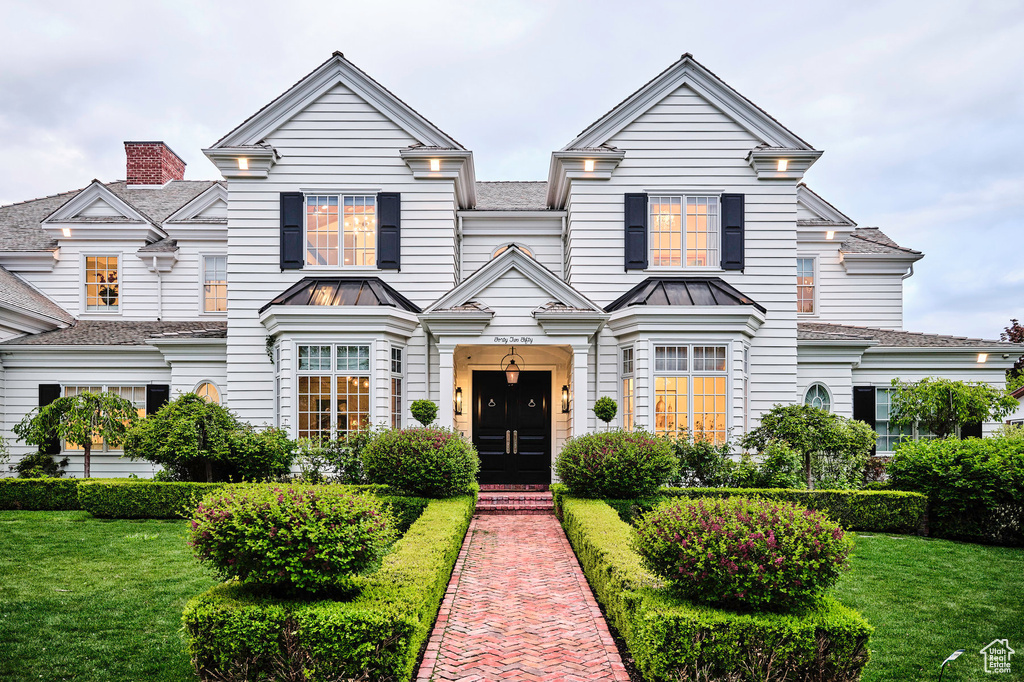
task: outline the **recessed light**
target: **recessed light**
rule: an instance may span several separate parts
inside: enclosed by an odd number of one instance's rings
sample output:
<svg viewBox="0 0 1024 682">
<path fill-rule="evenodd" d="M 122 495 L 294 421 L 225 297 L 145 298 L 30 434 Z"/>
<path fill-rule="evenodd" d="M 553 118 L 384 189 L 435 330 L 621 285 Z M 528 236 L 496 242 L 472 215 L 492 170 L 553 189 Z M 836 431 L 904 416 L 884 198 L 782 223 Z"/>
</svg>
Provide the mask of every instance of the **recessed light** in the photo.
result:
<svg viewBox="0 0 1024 682">
<path fill-rule="evenodd" d="M 777 163 L 777 170 L 780 172 L 784 172 L 788 170 L 788 159 L 779 159 Z"/>
<path fill-rule="evenodd" d="M 592 159 L 585 159 L 584 162 L 584 172 L 594 172 L 595 166 L 595 161 Z"/>
<path fill-rule="evenodd" d="M 440 166 L 441 164 L 440 159 L 430 159 L 430 169 L 432 172 L 436 172 L 440 171 Z"/>
<path fill-rule="evenodd" d="M 238 170 L 249 170 L 248 159 L 244 157 L 237 158 Z"/>
</svg>

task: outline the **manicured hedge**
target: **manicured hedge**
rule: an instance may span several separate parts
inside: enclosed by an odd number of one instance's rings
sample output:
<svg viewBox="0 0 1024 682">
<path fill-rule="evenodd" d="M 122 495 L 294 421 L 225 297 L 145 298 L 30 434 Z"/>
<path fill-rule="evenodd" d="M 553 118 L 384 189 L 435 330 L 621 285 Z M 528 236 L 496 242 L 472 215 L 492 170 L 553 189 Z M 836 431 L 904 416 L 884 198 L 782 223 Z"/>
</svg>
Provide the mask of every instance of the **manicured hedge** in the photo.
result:
<svg viewBox="0 0 1024 682">
<path fill-rule="evenodd" d="M 631 524 L 635 516 L 649 511 L 661 500 L 672 497 L 729 497 L 733 496 L 756 497 L 770 500 L 795 503 L 813 510 L 822 512 L 848 530 L 911 534 L 923 531 L 928 498 L 923 494 L 897 491 L 759 489 L 697 488 L 664 488 L 654 497 L 632 500 L 605 500 L 617 510 L 624 521 Z"/>
<path fill-rule="evenodd" d="M 80 509 L 77 491 L 78 480 L 65 478 L 0 478 L 0 510 L 20 510 L 43 511 L 76 510 Z"/>
<path fill-rule="evenodd" d="M 358 579 L 362 591 L 351 601 L 309 601 L 273 599 L 235 582 L 226 582 L 189 601 L 183 617 L 191 655 L 202 679 L 246 679 L 252 681 L 284 678 L 287 670 L 307 668 L 309 680 L 362 679 L 411 680 L 415 663 L 435 619 L 475 507 L 475 497 L 467 496 L 431 501 L 388 556 L 379 572 Z"/>
<path fill-rule="evenodd" d="M 191 513 L 205 494 L 225 487 L 225 483 L 159 482 L 134 479 L 102 480 L 83 480 L 78 481 L 78 496 L 81 508 L 100 518 L 140 519 L 145 518 L 182 518 Z"/>
<path fill-rule="evenodd" d="M 604 501 L 569 498 L 562 495 L 561 504 L 564 527 L 596 597 L 618 630 L 647 682 L 664 682 L 681 679 L 720 679 L 773 682 L 794 679 L 818 682 L 857 680 L 869 657 L 868 642 L 872 629 L 860 614 L 827 597 L 804 611 L 786 614 L 740 613 L 690 603 L 670 593 L 656 577 L 643 568 L 640 557 L 632 548 L 634 532 Z"/>
</svg>

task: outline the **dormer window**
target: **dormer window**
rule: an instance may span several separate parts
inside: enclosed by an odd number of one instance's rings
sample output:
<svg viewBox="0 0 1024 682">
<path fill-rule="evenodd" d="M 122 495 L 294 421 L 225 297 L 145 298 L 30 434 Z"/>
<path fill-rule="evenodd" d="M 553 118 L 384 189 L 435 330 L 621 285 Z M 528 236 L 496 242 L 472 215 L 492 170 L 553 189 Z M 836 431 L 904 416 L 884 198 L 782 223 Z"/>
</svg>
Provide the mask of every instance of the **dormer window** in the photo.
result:
<svg viewBox="0 0 1024 682">
<path fill-rule="evenodd" d="M 376 267 L 377 215 L 375 195 L 311 195 L 306 197 L 306 265 L 329 267 Z"/>
<path fill-rule="evenodd" d="M 84 309 L 89 312 L 100 312 L 115 313 L 119 311 L 119 277 L 118 256 L 114 255 L 85 256 L 85 304 Z"/>
<path fill-rule="evenodd" d="M 680 195 L 676 196 L 649 196 L 650 262 L 653 267 L 694 268 L 714 266 L 718 267 L 720 263 L 719 248 L 719 198 L 715 196 Z"/>
</svg>

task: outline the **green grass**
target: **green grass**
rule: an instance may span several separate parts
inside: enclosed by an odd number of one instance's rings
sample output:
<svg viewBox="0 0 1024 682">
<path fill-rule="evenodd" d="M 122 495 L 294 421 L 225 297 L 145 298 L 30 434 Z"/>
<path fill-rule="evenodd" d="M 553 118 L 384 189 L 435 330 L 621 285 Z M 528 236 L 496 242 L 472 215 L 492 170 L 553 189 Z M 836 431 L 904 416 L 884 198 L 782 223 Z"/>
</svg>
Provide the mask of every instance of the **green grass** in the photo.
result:
<svg viewBox="0 0 1024 682">
<path fill-rule="evenodd" d="M 212 573 L 198 565 L 185 545 L 185 521 L 108 521 L 95 519 L 84 511 L 64 512 L 0 512 L 0 680 L 157 681 L 195 680 L 181 631 L 181 616 L 186 600 L 217 583 Z"/>
<path fill-rule="evenodd" d="M 865 670 L 863 682 L 938 680 L 940 663 L 957 648 L 967 652 L 947 666 L 943 681 L 953 682 L 991 680 L 1024 680 L 1024 549 L 994 547 L 905 536 L 856 533 L 852 570 L 842 578 L 836 593 L 842 602 L 860 611 L 876 629 L 871 642 L 872 659 Z M 1009 640 L 1010 647 L 1020 652 L 1011 659 L 1012 671 L 1009 675 L 990 675 L 983 672 L 980 650 L 996 638 Z"/>
</svg>

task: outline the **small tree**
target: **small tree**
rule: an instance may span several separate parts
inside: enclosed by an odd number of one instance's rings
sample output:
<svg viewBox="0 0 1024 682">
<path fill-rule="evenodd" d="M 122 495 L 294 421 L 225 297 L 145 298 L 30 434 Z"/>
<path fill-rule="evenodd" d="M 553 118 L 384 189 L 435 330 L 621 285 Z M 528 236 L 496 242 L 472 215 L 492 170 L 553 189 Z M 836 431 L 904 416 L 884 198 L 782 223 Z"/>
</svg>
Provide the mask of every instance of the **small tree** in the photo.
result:
<svg viewBox="0 0 1024 682">
<path fill-rule="evenodd" d="M 1015 390 L 1024 385 L 1024 354 L 1018 357 L 1013 367 L 1006 372 L 1006 384 L 1008 390 Z M 1000 333 L 1000 340 L 1016 343 L 1024 343 L 1024 328 L 1015 317 L 1011 322 L 1010 326 L 1004 328 L 1004 331 Z"/>
<path fill-rule="evenodd" d="M 597 400 L 593 406 L 593 410 L 598 419 L 605 422 L 607 428 L 615 417 L 617 412 L 617 403 L 612 398 L 605 396 Z"/>
<path fill-rule="evenodd" d="M 430 425 L 436 418 L 438 411 L 438 407 L 434 402 L 424 399 L 420 399 L 413 402 L 410 407 L 410 411 L 413 417 L 425 427 Z"/>
<path fill-rule="evenodd" d="M 929 377 L 917 382 L 903 382 L 898 379 L 892 379 L 893 390 L 890 396 L 890 418 L 893 423 L 902 426 L 911 426 L 915 423 L 940 439 L 958 435 L 962 425 L 990 421 L 1000 421 L 1017 408 L 1019 402 L 1005 390 L 998 389 L 984 382 L 967 382 L 938 377 Z"/>
<path fill-rule="evenodd" d="M 54 438 L 82 447 L 84 456 L 84 477 L 89 478 L 91 474 L 91 450 L 95 439 L 101 439 L 113 447 L 118 447 L 123 443 L 128 430 L 138 419 L 135 407 L 130 401 L 116 394 L 107 392 L 101 393 L 84 392 L 73 396 L 60 397 L 48 405 L 33 409 L 12 429 L 19 439 L 42 448 Z"/>
<path fill-rule="evenodd" d="M 850 477 L 863 471 L 863 467 L 876 439 L 875 433 L 867 424 L 843 417 L 813 406 L 802 404 L 776 405 L 761 417 L 760 425 L 745 435 L 741 442 L 741 446 L 764 452 L 772 442 L 783 441 L 799 453 L 802 459 L 804 476 L 809 489 L 813 487 L 815 471 L 827 474 L 826 479 L 831 483 L 836 483 L 845 478 L 854 483 Z M 837 467 L 848 474 L 842 476 L 836 473 Z"/>
</svg>

